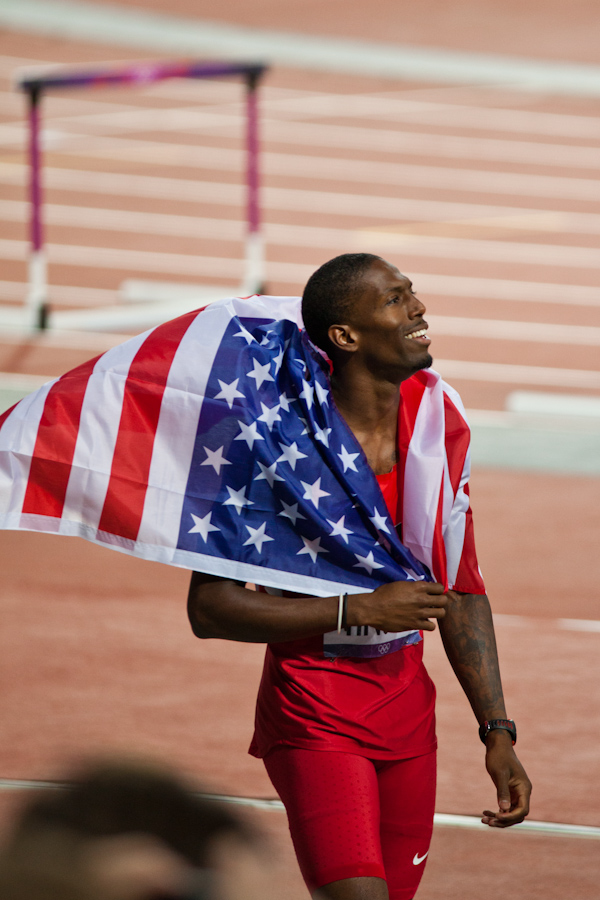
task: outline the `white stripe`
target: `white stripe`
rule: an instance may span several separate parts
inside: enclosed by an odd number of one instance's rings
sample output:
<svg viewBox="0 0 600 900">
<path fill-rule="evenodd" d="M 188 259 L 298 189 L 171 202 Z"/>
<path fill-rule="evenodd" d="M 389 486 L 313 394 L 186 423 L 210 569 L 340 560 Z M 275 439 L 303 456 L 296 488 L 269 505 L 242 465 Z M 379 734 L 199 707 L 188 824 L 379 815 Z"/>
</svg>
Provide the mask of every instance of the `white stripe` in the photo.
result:
<svg viewBox="0 0 600 900">
<path fill-rule="evenodd" d="M 403 542 L 413 554 L 433 572 L 432 561 L 432 550 L 436 520 L 445 465 L 445 440 L 443 395 L 442 382 L 438 374 L 429 369 L 426 374 L 428 384 L 422 396 L 406 458 L 403 492 Z M 442 577 L 442 573 L 434 573 L 434 577 Z"/>
<path fill-rule="evenodd" d="M 466 516 L 470 503 L 464 487 L 470 479 L 471 464 L 470 447 L 468 447 L 456 496 L 453 496 L 452 487 L 447 458 L 446 460 L 444 478 L 444 501 L 443 534 L 446 555 L 448 584 L 450 588 L 454 586 L 462 557 L 464 546 L 464 541 L 466 526 Z M 467 421 L 466 413 L 460 397 L 455 390 L 443 382 L 443 389 L 450 399 L 464 420 Z"/>
<path fill-rule="evenodd" d="M 149 334 L 146 332 L 108 351 L 98 360 L 88 381 L 82 406 L 78 435 L 66 495 L 60 530 L 62 534 L 73 534 L 73 525 L 79 525 L 85 536 L 96 531 L 100 519 L 109 482 L 112 462 L 118 433 L 123 402 L 125 385 L 131 362 Z"/>
<path fill-rule="evenodd" d="M 142 518 L 137 540 L 142 543 L 160 545 L 171 550 L 177 546 L 182 511 L 200 414 L 215 352 L 230 321 L 229 312 L 220 305 L 208 310 L 191 324 L 178 347 L 170 369 L 163 397 L 154 443 Z M 173 442 L 176 434 L 176 448 Z"/>
<path fill-rule="evenodd" d="M 47 395 L 55 380 L 42 386 L 38 390 L 21 400 L 5 421 L 0 431 L 0 509 L 0 524 L 2 528 L 17 529 L 21 527 L 21 511 L 27 487 L 31 463 L 31 456 L 35 447 L 38 429 Z"/>
</svg>

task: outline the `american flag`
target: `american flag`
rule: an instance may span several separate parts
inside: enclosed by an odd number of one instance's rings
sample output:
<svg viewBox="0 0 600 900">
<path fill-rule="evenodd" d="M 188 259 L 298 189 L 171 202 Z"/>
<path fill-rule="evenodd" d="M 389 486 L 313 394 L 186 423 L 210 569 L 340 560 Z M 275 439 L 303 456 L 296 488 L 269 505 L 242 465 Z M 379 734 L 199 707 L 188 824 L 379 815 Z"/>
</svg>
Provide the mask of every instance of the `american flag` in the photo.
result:
<svg viewBox="0 0 600 900">
<path fill-rule="evenodd" d="M 0 527 L 76 535 L 139 557 L 277 589 L 322 595 L 370 590 L 390 581 L 433 577 L 452 586 L 462 564 L 471 524 L 466 482 L 469 474 L 469 432 L 458 396 L 431 370 L 421 372 L 402 385 L 401 470 L 403 481 L 402 541 L 396 531 L 375 477 L 358 442 L 334 406 L 329 383 L 329 365 L 303 332 L 298 298 L 260 297 L 219 301 L 139 335 L 43 386 L 0 417 Z"/>
</svg>

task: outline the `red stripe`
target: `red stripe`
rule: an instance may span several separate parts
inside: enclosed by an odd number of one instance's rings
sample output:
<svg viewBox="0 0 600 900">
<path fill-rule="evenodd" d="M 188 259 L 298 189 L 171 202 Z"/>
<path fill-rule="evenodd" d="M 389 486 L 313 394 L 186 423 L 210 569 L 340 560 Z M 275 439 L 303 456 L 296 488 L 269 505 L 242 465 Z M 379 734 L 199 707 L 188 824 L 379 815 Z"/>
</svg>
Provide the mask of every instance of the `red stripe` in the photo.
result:
<svg viewBox="0 0 600 900">
<path fill-rule="evenodd" d="M 444 391 L 445 429 L 445 444 L 450 476 L 453 492 L 455 497 L 458 490 L 470 441 L 470 433 L 468 425 L 448 395 Z"/>
<path fill-rule="evenodd" d="M 0 430 L 1 428 L 8 417 L 12 412 L 15 408 L 19 401 L 16 401 L 18 402 L 14 404 L 10 408 L 0 415 Z"/>
<path fill-rule="evenodd" d="M 433 575 L 439 582 L 443 584 L 445 589 L 448 589 L 447 570 L 447 561 L 442 527 L 443 521 L 443 479 L 442 481 L 433 538 L 432 553 L 432 559 Z"/>
<path fill-rule="evenodd" d="M 61 518 L 77 438 L 82 405 L 89 378 L 99 357 L 97 357 L 66 373 L 52 386 L 47 395 L 36 438 L 22 512 Z"/>
<path fill-rule="evenodd" d="M 125 386 L 123 404 L 107 492 L 98 530 L 136 541 L 142 517 L 156 430 L 166 383 L 174 356 L 184 335 L 199 312 L 195 311 L 169 322 L 153 331 L 138 351 L 131 364 Z"/>
<path fill-rule="evenodd" d="M 458 590 L 467 593 L 482 594 L 486 593 L 485 585 L 480 573 L 476 554 L 472 514 L 470 507 L 466 512 L 465 534 L 462 553 L 454 587 Z M 467 495 L 470 493 L 466 484 L 464 489 Z"/>
</svg>

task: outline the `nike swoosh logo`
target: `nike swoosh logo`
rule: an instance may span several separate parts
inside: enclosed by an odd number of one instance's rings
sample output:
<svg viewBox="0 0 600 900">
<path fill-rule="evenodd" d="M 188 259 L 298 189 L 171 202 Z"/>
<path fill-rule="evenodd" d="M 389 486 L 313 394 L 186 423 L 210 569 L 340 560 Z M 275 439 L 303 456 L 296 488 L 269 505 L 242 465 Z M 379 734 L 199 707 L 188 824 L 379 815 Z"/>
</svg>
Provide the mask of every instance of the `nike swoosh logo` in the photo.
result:
<svg viewBox="0 0 600 900">
<path fill-rule="evenodd" d="M 418 865 L 422 863 L 428 855 L 428 850 L 423 856 L 419 857 L 418 853 L 414 855 L 413 861 L 413 865 Z"/>
</svg>

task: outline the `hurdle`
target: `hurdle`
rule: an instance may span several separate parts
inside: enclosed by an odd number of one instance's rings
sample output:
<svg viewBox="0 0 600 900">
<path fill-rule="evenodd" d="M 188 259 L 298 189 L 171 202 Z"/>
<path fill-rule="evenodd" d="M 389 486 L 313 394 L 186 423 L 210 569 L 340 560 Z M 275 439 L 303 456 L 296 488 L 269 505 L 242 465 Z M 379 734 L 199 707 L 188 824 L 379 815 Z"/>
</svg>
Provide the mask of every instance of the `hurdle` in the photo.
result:
<svg viewBox="0 0 600 900">
<path fill-rule="evenodd" d="M 140 86 L 171 78 L 204 79 L 239 77 L 244 79 L 246 87 L 246 223 L 245 269 L 242 287 L 243 294 L 263 293 L 264 279 L 264 243 L 261 228 L 259 186 L 258 85 L 268 66 L 256 63 L 220 62 L 178 62 L 138 63 L 121 68 L 71 69 L 24 73 L 17 79 L 16 86 L 28 96 L 29 145 L 29 200 L 30 204 L 29 227 L 30 248 L 28 262 L 28 283 L 25 301 L 28 323 L 35 331 L 49 328 L 49 316 L 47 262 L 44 244 L 43 221 L 41 122 L 41 104 L 44 93 L 49 90 L 80 89 L 125 85 Z"/>
</svg>

